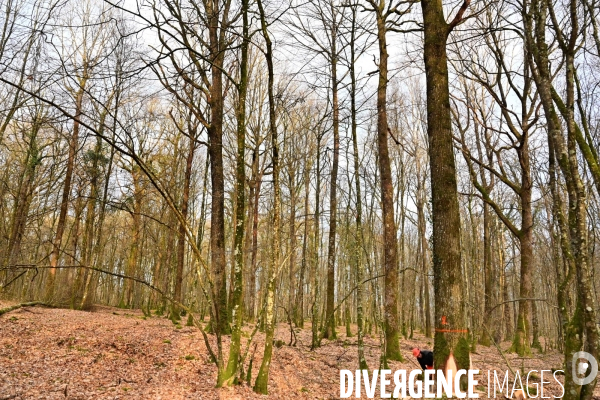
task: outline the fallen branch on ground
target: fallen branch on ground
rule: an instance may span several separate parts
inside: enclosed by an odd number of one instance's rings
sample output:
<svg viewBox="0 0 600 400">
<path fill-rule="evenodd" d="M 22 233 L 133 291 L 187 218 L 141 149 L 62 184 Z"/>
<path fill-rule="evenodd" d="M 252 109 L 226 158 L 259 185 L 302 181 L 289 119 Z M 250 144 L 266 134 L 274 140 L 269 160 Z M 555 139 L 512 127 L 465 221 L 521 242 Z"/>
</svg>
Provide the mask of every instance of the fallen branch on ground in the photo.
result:
<svg viewBox="0 0 600 400">
<path fill-rule="evenodd" d="M 29 302 L 17 304 L 3 309 L 0 309 L 0 315 L 2 315 L 15 310 L 25 307 L 29 307 L 33 306 L 40 305 L 48 307 L 53 307 L 52 305 L 44 302 L 38 301 L 32 301 L 34 302 Z"/>
</svg>

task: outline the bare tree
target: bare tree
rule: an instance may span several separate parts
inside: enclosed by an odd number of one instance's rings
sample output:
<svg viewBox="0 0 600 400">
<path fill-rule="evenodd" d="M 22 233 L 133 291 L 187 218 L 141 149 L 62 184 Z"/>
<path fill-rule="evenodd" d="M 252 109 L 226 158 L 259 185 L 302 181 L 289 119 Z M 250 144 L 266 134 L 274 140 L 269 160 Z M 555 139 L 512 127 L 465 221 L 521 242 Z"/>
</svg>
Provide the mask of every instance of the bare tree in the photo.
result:
<svg viewBox="0 0 600 400">
<path fill-rule="evenodd" d="M 461 282 L 462 273 L 460 235 L 461 230 L 455 161 L 453 151 L 448 74 L 447 40 L 453 29 L 463 21 L 463 17 L 470 4 L 470 0 L 465 0 L 449 24 L 445 19 L 442 1 L 423 0 L 421 4 L 423 16 L 424 40 L 424 58 L 427 89 L 427 125 L 431 181 L 433 225 L 433 248 L 435 315 L 434 362 L 436 367 L 446 371 L 455 362 L 453 370 L 464 368 L 468 370 L 470 363 L 470 351 L 465 324 L 465 306 Z"/>
<path fill-rule="evenodd" d="M 402 361 L 403 357 L 400 351 L 400 330 L 398 320 L 398 256 L 397 229 L 394 214 L 394 193 L 388 146 L 388 137 L 390 130 L 387 118 L 388 53 L 386 35 L 388 31 L 397 31 L 398 19 L 410 11 L 411 3 L 397 2 L 390 2 L 386 5 L 385 1 L 378 2 L 369 0 L 367 10 L 374 12 L 377 26 L 377 34 L 379 54 L 379 59 L 378 63 L 379 75 L 377 90 L 377 141 L 378 163 L 381 183 L 380 183 L 382 215 L 384 230 L 384 256 L 385 290 L 384 313 L 385 345 L 385 355 L 386 359 Z"/>
</svg>

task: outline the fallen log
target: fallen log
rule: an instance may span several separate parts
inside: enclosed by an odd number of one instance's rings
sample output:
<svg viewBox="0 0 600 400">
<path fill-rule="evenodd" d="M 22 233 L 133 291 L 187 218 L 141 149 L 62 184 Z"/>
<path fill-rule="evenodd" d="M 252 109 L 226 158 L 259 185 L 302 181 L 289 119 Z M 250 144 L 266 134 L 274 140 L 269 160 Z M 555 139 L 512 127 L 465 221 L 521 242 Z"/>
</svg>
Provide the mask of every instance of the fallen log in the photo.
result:
<svg viewBox="0 0 600 400">
<path fill-rule="evenodd" d="M 0 309 L 0 316 L 12 311 L 25 307 L 28 307 L 40 305 L 51 307 L 53 306 L 49 304 L 41 301 L 34 301 L 32 302 L 27 302 L 18 304 L 2 309 Z"/>
</svg>

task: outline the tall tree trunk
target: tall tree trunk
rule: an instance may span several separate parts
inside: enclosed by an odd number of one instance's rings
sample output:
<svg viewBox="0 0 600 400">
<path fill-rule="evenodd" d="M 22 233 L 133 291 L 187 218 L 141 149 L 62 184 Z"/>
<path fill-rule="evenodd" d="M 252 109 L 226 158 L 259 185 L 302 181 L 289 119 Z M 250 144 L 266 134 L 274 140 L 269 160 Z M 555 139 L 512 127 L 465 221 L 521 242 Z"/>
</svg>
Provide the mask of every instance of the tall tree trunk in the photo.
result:
<svg viewBox="0 0 600 400">
<path fill-rule="evenodd" d="M 492 329 L 495 329 L 490 325 L 498 325 L 489 323 L 491 316 L 490 314 L 494 305 L 494 297 L 492 293 L 493 289 L 494 281 L 492 259 L 491 224 L 491 215 L 489 207 L 490 207 L 487 203 L 483 202 L 483 259 L 484 281 L 484 318 L 483 323 L 485 327 L 480 333 L 479 340 L 479 344 L 489 347 L 491 345 L 490 334 Z M 483 172 L 481 177 L 484 178 Z M 483 184 L 487 186 L 485 181 Z"/>
<path fill-rule="evenodd" d="M 319 271 L 320 255 L 320 202 L 321 180 L 321 146 L 322 132 L 317 132 L 316 172 L 315 208 L 314 219 L 312 274 L 313 298 L 311 308 L 311 322 L 312 334 L 311 349 L 321 346 L 320 345 L 318 330 L 319 319 L 318 314 L 318 306 L 320 287 Z"/>
<path fill-rule="evenodd" d="M 555 214 L 561 234 L 561 248 L 567 267 L 564 280 L 560 283 L 558 297 L 559 307 L 564 305 L 568 296 L 568 286 L 572 277 L 576 279 L 576 300 L 573 312 L 569 320 L 567 315 L 563 315 L 564 352 L 565 364 L 569 365 L 575 353 L 586 344 L 586 351 L 597 359 L 599 354 L 599 337 L 596 314 L 596 309 L 590 277 L 587 238 L 587 224 L 586 193 L 579 171 L 577 151 L 576 128 L 574 109 L 575 101 L 575 66 L 574 62 L 578 44 L 579 33 L 577 4 L 574 0 L 569 2 L 569 15 L 571 31 L 566 35 L 561 33 L 558 44 L 564 54 L 566 89 L 566 111 L 564 116 L 567 129 L 566 146 L 561 124 L 552 95 L 552 75 L 550 70 L 549 49 L 545 36 L 550 4 L 542 1 L 533 0 L 523 10 L 527 45 L 535 62 L 531 69 L 541 100 L 548 127 L 549 159 L 551 172 L 559 169 L 564 178 L 568 202 L 568 218 L 564 217 L 561 209 L 555 207 Z M 565 399 L 591 399 L 597 378 L 583 386 L 578 384 L 571 368 L 565 368 Z M 552 185 L 554 204 L 560 204 L 559 195 L 556 191 L 556 185 Z M 550 13 L 555 30 L 560 29 L 554 15 Z"/>
<path fill-rule="evenodd" d="M 531 301 L 532 323 L 532 336 L 531 347 L 536 348 L 540 353 L 544 352 L 540 340 L 540 315 L 538 306 L 536 301 Z M 531 294 L 532 298 L 535 298 L 536 294 L 532 286 L 532 290 Z"/>
<path fill-rule="evenodd" d="M 422 188 L 424 182 L 420 182 L 419 185 L 417 197 L 417 212 L 418 222 L 419 244 L 421 263 L 424 300 L 423 309 L 424 313 L 425 335 L 428 338 L 432 337 L 431 322 L 430 297 L 429 284 L 429 264 L 427 254 L 428 244 L 426 234 L 425 211 L 425 197 L 424 188 Z M 419 176 L 418 180 L 422 180 Z"/>
<path fill-rule="evenodd" d="M 236 221 L 234 229 L 234 257 L 233 290 L 231 309 L 233 326 L 232 328 L 229 357 L 226 368 L 221 379 L 222 384 L 227 385 L 233 384 L 239 367 L 241 338 L 243 318 L 243 291 L 244 253 L 245 215 L 246 217 L 245 202 L 246 181 L 245 164 L 246 130 L 246 99 L 248 83 L 248 66 L 249 28 L 248 16 L 249 0 L 242 0 L 242 17 L 243 25 L 240 67 L 240 80 L 238 86 L 237 131 L 236 176 Z"/>
<path fill-rule="evenodd" d="M 139 262 L 139 253 L 141 234 L 141 209 L 143 197 L 143 192 L 141 178 L 142 173 L 140 169 L 137 165 L 133 165 L 131 171 L 133 187 L 133 208 L 130 213 L 132 218 L 132 226 L 131 243 L 125 273 L 126 276 L 135 277 L 137 274 L 137 269 Z M 133 297 L 133 290 L 134 282 L 130 279 L 126 279 L 124 283 L 124 290 L 121 301 L 119 306 L 126 308 L 132 307 Z"/>
<path fill-rule="evenodd" d="M 533 220 L 531 199 L 532 193 L 532 183 L 530 173 L 529 150 L 528 132 L 523 132 L 523 139 L 519 150 L 519 158 L 521 166 L 521 190 L 520 194 L 521 206 L 521 216 L 522 224 L 518 239 L 520 244 L 520 286 L 519 295 L 521 299 L 527 299 L 532 297 L 533 253 Z M 531 354 L 531 344 L 530 340 L 531 336 L 531 301 L 520 301 L 516 327 L 513 342 L 512 349 L 518 353 L 521 357 Z"/>
<path fill-rule="evenodd" d="M 353 149 L 353 157 L 354 179 L 356 194 L 356 228 L 354 248 L 354 266 L 356 277 L 356 293 L 358 362 L 358 368 L 362 370 L 368 370 L 368 366 L 364 354 L 364 324 L 363 301 L 363 293 L 362 282 L 364 274 L 364 267 L 362 259 L 363 249 L 362 201 L 360 177 L 360 169 L 357 132 L 357 119 L 356 96 L 355 50 L 357 13 L 357 6 L 353 5 L 351 9 L 352 13 L 350 48 L 351 56 L 349 68 L 350 69 L 351 85 L 350 97 L 351 107 L 351 129 Z"/>
<path fill-rule="evenodd" d="M 420 154 L 417 149 L 415 152 L 417 177 L 416 199 L 417 215 L 417 227 L 419 240 L 418 247 L 418 252 L 420 259 L 423 290 L 423 297 L 422 310 L 424 314 L 424 333 L 427 338 L 433 337 L 432 336 L 430 300 L 429 279 L 428 243 L 426 233 L 425 209 L 427 196 L 425 183 L 426 175 L 422 168 Z"/>
<path fill-rule="evenodd" d="M 246 238 L 244 248 L 244 252 L 247 257 L 245 264 L 251 267 L 246 269 L 246 273 L 247 277 L 245 278 L 248 283 L 244 292 L 244 298 L 245 316 L 248 321 L 253 321 L 254 317 L 254 295 L 255 289 L 253 285 L 255 284 L 254 277 L 254 271 L 252 265 L 254 257 L 253 237 L 254 227 L 254 213 L 258 206 L 255 200 L 255 196 L 258 186 L 258 171 L 259 165 L 258 148 L 254 148 L 252 152 L 251 177 L 249 181 L 247 216 L 247 221 L 250 221 L 246 225 Z"/>
<path fill-rule="evenodd" d="M 57 229 L 52 244 L 52 251 L 49 258 L 50 262 L 50 266 L 48 278 L 46 282 L 46 292 L 45 296 L 47 301 L 52 302 L 54 295 L 56 272 L 56 268 L 59 262 L 62 241 L 66 223 L 66 219 L 68 208 L 76 156 L 79 144 L 80 118 L 82 117 L 83 109 L 83 100 L 88 78 L 88 65 L 84 60 L 82 77 L 79 80 L 79 85 L 75 99 L 75 111 L 73 123 L 73 131 L 69 141 L 69 150 L 59 214 L 59 218 L 57 224 Z"/>
<path fill-rule="evenodd" d="M 379 76 L 377 92 L 377 137 L 378 165 L 380 174 L 382 215 L 384 233 L 383 237 L 384 245 L 384 253 L 383 262 L 385 278 L 384 301 L 385 358 L 391 360 L 403 361 L 399 343 L 398 308 L 397 296 L 398 292 L 398 274 L 397 233 L 394 215 L 393 183 L 388 146 L 388 131 L 387 110 L 388 56 L 386 38 L 386 21 L 383 14 L 385 5 L 382 1 L 376 13 L 379 54 Z"/>
<path fill-rule="evenodd" d="M 566 187 L 574 193 L 569 195 L 569 227 L 572 247 L 575 257 L 577 290 L 576 305 L 570 324 L 569 335 L 581 338 L 581 342 L 570 348 L 566 345 L 566 363 L 573 358 L 573 352 L 581 348 L 581 344 L 584 344 L 587 352 L 597 359 L 600 354 L 600 337 L 598 327 L 597 311 L 590 271 L 589 258 L 587 212 L 587 197 L 586 190 L 579 171 L 576 138 L 576 127 L 574 107 L 575 101 L 575 49 L 579 33 L 577 19 L 577 3 L 571 0 L 571 21 L 574 26 L 571 38 L 571 45 L 565 55 L 566 67 L 566 79 L 567 107 L 568 111 L 566 119 L 567 131 L 567 151 L 570 180 L 572 180 L 572 188 Z M 593 393 L 597 382 L 597 378 L 591 382 L 578 387 L 580 390 L 578 398 L 587 400 L 593 398 Z M 565 170 L 562 175 L 568 175 Z"/>
<path fill-rule="evenodd" d="M 183 220 L 179 224 L 177 248 L 177 260 L 175 280 L 174 291 L 174 300 L 183 305 L 183 296 L 182 289 L 186 242 L 186 226 L 188 219 L 188 211 L 191 186 L 191 178 L 193 165 L 194 155 L 196 147 L 195 138 L 196 134 L 195 129 L 188 120 L 189 133 L 189 145 L 186 160 L 184 175 L 183 191 L 181 203 L 181 216 Z M 171 319 L 175 321 L 180 319 L 180 312 L 179 307 L 173 305 L 171 313 Z"/>
<path fill-rule="evenodd" d="M 97 210 L 97 205 L 99 201 L 99 184 L 100 174 L 98 162 L 102 153 L 102 140 L 100 136 L 96 136 L 96 144 L 93 153 L 93 157 L 91 169 L 90 186 L 90 192 L 88 201 L 86 207 L 86 214 L 83 241 L 82 244 L 82 259 L 83 265 L 91 266 L 91 258 L 93 254 L 94 240 L 94 227 L 96 223 Z M 89 281 L 93 271 L 86 269 L 82 271 L 83 277 L 82 287 L 78 289 L 73 306 L 80 309 L 84 307 L 83 297 L 89 288 Z M 103 131 L 104 122 L 106 113 L 102 114 L 100 123 L 101 125 L 99 129 Z"/>
<path fill-rule="evenodd" d="M 424 26 L 424 56 L 427 90 L 427 130 L 428 134 L 432 200 L 433 226 L 433 249 L 435 312 L 434 364 L 436 369 L 446 370 L 450 365 L 449 359 L 453 356 L 457 369 L 469 369 L 470 359 L 465 305 L 463 301 L 460 234 L 460 218 L 453 144 L 446 45 L 447 38 L 456 21 L 460 20 L 460 13 L 451 24 L 445 22 L 442 2 L 435 0 L 421 0 Z M 468 2 L 461 7 L 462 13 Z"/>
<path fill-rule="evenodd" d="M 256 307 L 256 281 L 258 246 L 259 205 L 258 207 L 262 182 L 262 174 L 258 173 L 258 159 L 257 162 L 257 173 L 254 181 L 255 187 L 253 207 L 252 226 L 252 237 L 251 260 L 250 280 L 249 285 L 251 291 L 250 296 L 250 302 L 248 306 L 251 313 L 249 316 L 251 315 L 253 319 Z"/>
<path fill-rule="evenodd" d="M 330 38 L 332 95 L 333 155 L 330 182 L 330 210 L 327 266 L 326 317 L 325 315 L 324 338 L 336 339 L 336 325 L 333 313 L 334 311 L 336 246 L 337 212 L 337 186 L 340 144 L 339 131 L 339 110 L 338 89 L 337 66 L 337 20 L 333 2 L 330 3 L 332 16 Z"/>
<path fill-rule="evenodd" d="M 295 302 L 297 296 L 295 292 L 297 289 L 295 279 L 296 257 L 296 198 L 295 173 L 291 172 L 289 181 L 290 199 L 289 230 L 289 272 L 288 314 L 289 313 L 291 319 L 296 313 L 297 304 Z"/>
<path fill-rule="evenodd" d="M 98 129 L 99 133 L 96 137 L 96 141 L 95 146 L 92 152 L 87 154 L 92 154 L 92 162 L 90 170 L 90 187 L 89 198 L 86 205 L 86 214 L 82 244 L 82 264 L 86 266 L 92 266 L 94 250 L 95 229 L 96 225 L 104 221 L 97 221 L 97 208 L 100 201 L 100 161 L 103 157 L 102 152 L 103 146 L 102 137 L 105 131 L 105 123 L 108 112 L 106 111 L 101 113 Z M 82 282 L 77 284 L 76 291 L 73 296 L 72 308 L 82 309 L 86 306 L 91 280 L 95 271 L 87 269 L 78 272 L 82 275 Z M 99 237 L 97 247 L 101 246 Z"/>
<path fill-rule="evenodd" d="M 403 297 L 405 293 L 406 269 L 406 239 L 405 235 L 406 223 L 406 215 L 404 195 L 403 193 L 402 196 L 399 200 L 400 204 L 400 262 L 399 266 L 401 274 L 401 281 L 400 286 L 401 286 L 399 298 L 400 314 L 399 321 L 398 321 L 401 332 L 405 339 L 407 339 L 405 311 L 406 310 L 405 301 Z M 401 172 L 402 180 L 404 182 L 404 171 Z M 404 163 L 402 163 L 402 169 L 404 170 Z"/>
<path fill-rule="evenodd" d="M 226 277 L 225 236 L 224 207 L 225 195 L 224 182 L 223 149 L 223 120 L 224 116 L 223 81 L 223 69 L 225 54 L 224 49 L 223 26 L 219 30 L 221 13 L 222 12 L 220 2 L 212 0 L 205 3 L 206 10 L 211 62 L 211 79 L 209 103 L 210 113 L 210 125 L 208 129 L 210 166 L 211 164 L 211 187 L 212 191 L 210 243 L 211 259 L 211 265 L 214 276 L 213 311 L 214 320 L 211 324 L 218 334 L 227 334 L 231 332 L 228 321 Z"/>
<path fill-rule="evenodd" d="M 268 30 L 265 11 L 261 0 L 257 0 L 260 16 L 262 33 L 265 40 L 266 48 L 265 54 L 268 70 L 268 91 L 269 113 L 269 131 L 271 138 L 272 151 L 273 195 L 273 239 L 272 254 L 267 276 L 267 286 L 265 314 L 265 345 L 263 359 L 254 386 L 254 391 L 263 394 L 268 394 L 268 387 L 269 373 L 273 349 L 273 341 L 275 326 L 275 281 L 280 265 L 280 202 L 279 159 L 274 89 L 274 70 L 272 44 Z"/>
<path fill-rule="evenodd" d="M 295 319 L 297 326 L 304 328 L 304 286 L 307 263 L 308 251 L 309 221 L 308 217 L 309 211 L 310 177 L 310 163 L 305 166 L 304 181 L 304 227 L 302 249 L 302 255 L 299 278 L 298 281 L 297 296 L 297 300 L 295 314 Z"/>
<path fill-rule="evenodd" d="M 494 319 L 491 314 L 494 306 L 497 301 L 495 294 L 495 270 L 493 266 L 492 253 L 493 249 L 491 231 L 493 222 L 489 204 L 483 200 L 483 261 L 484 283 L 484 307 L 483 314 L 482 329 L 479 333 L 479 344 L 490 347 L 492 339 L 497 341 L 498 326 L 502 324 L 490 324 L 489 321 Z M 486 129 L 485 134 L 485 139 L 481 137 L 479 128 L 476 125 L 475 130 L 479 160 L 484 160 L 484 153 L 482 149 L 482 141 L 484 142 L 485 152 L 489 165 L 493 164 L 493 154 L 488 135 Z M 488 193 L 494 188 L 494 175 L 490 173 L 490 178 L 489 183 L 485 168 L 480 165 L 479 172 L 482 187 Z M 496 335 L 491 338 L 490 335 Z"/>
<path fill-rule="evenodd" d="M 509 280 L 506 273 L 506 270 L 504 254 L 504 238 L 502 230 L 497 225 L 496 229 L 498 258 L 498 264 L 500 268 L 501 275 L 500 277 L 502 288 L 502 300 L 504 303 L 502 307 L 503 313 L 502 315 L 504 328 L 503 337 L 504 340 L 513 336 L 513 321 L 511 309 L 509 292 Z"/>
<path fill-rule="evenodd" d="M 109 193 L 110 178 L 112 171 L 115 153 L 115 148 L 111 146 L 108 161 L 102 194 L 102 199 L 100 203 L 97 222 L 95 219 L 91 242 L 96 238 L 96 244 L 90 249 L 89 262 L 97 267 L 100 262 L 100 255 L 104 249 L 103 238 L 103 230 Z M 122 58 L 119 58 L 115 70 L 115 81 L 114 106 L 112 126 L 112 140 L 115 137 L 120 105 L 122 84 L 123 83 L 122 64 Z M 84 286 L 81 303 L 79 308 L 83 309 L 93 301 L 93 293 L 96 289 L 97 275 L 94 271 L 89 271 Z M 101 153 L 101 146 L 102 144 L 101 135 L 98 135 L 98 153 Z M 102 133 L 105 128 L 105 120 L 103 119 L 100 125 L 99 129 Z"/>
</svg>

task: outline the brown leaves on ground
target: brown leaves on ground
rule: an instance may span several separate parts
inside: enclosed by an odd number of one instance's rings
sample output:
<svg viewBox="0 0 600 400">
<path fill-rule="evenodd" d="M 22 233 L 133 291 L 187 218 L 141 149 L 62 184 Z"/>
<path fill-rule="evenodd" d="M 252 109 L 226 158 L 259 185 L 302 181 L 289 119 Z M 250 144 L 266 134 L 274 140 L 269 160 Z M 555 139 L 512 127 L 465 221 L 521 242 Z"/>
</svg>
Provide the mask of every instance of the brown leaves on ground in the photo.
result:
<svg viewBox="0 0 600 400">
<path fill-rule="evenodd" d="M 28 307 L 11 312 L 0 317 L 0 399 L 256 399 L 265 397 L 254 394 L 251 388 L 245 385 L 219 389 L 215 388 L 216 368 L 210 361 L 201 333 L 196 328 L 175 326 L 171 321 L 160 317 L 144 318 L 142 312 L 105 307 L 95 307 L 93 312 Z M 269 386 L 269 398 L 278 399 L 290 398 L 321 399 L 338 398 L 340 387 L 340 369 L 356 370 L 357 358 L 356 337 L 346 338 L 341 327 L 336 341 L 323 340 L 323 347 L 310 351 L 310 324 L 306 328 L 297 332 L 298 342 L 296 347 L 283 346 L 274 350 Z M 507 367 L 495 348 L 480 347 L 473 357 L 473 366 L 481 370 L 480 390 L 487 391 L 487 370 L 506 371 Z M 561 368 L 561 355 L 555 352 L 523 360 L 507 354 L 513 368 L 523 370 Z M 417 369 L 411 353 L 412 347 L 431 348 L 433 340 L 418 336 L 417 340 L 403 340 L 401 344 L 405 363 L 390 362 L 391 369 Z M 371 369 L 379 368 L 379 338 L 375 336 L 366 339 L 366 357 Z M 254 357 L 253 380 L 259 369 L 265 337 L 259 333 L 254 338 L 258 346 Z M 279 324 L 275 338 L 288 344 L 290 334 L 289 325 Z M 549 385 L 547 395 L 557 394 L 558 385 Z M 0 308 L 10 305 L 0 302 Z M 226 338 L 224 354 L 228 351 Z M 253 330 L 251 325 L 245 331 Z"/>
</svg>

